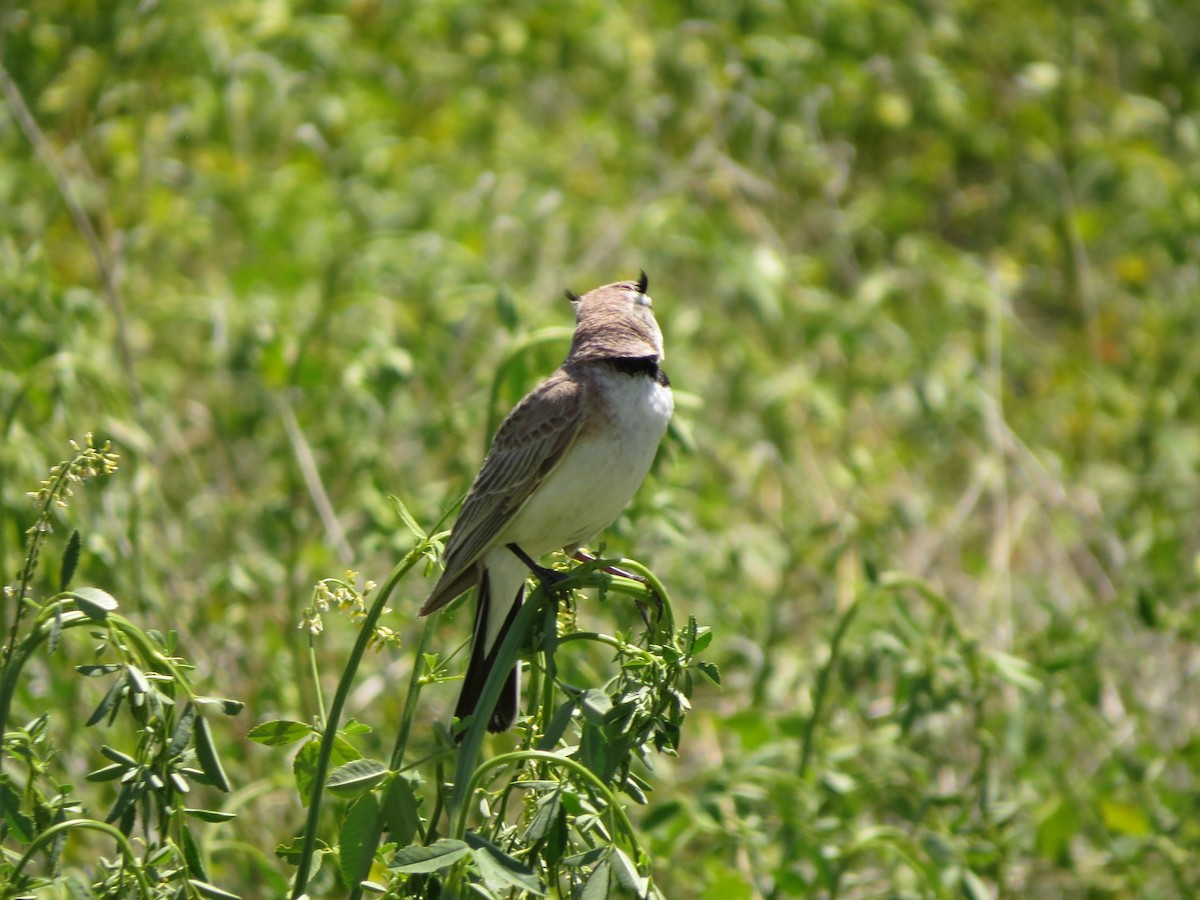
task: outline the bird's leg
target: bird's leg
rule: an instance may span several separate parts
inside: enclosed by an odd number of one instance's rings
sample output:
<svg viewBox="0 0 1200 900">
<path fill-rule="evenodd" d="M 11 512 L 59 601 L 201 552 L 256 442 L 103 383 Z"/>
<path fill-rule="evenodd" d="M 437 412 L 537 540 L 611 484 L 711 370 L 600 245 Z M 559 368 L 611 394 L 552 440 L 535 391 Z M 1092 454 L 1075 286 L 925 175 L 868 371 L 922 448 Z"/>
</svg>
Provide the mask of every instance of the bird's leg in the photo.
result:
<svg viewBox="0 0 1200 900">
<path fill-rule="evenodd" d="M 656 607 L 656 618 L 661 620 L 663 611 L 663 601 L 661 597 L 647 579 L 642 576 L 614 566 L 607 566 L 602 570 L 609 574 L 633 580 L 646 586 L 654 598 Z M 587 563 L 596 561 L 598 558 L 582 548 L 577 548 L 572 557 L 578 561 Z M 652 627 L 647 612 L 646 604 L 637 599 L 636 604 L 645 624 L 648 628 Z"/>
<path fill-rule="evenodd" d="M 558 595 L 557 585 L 569 577 L 569 573 L 558 571 L 541 565 L 535 561 L 516 543 L 508 543 L 507 548 L 515 554 L 530 570 L 542 585 L 544 591 L 557 601 Z"/>
</svg>

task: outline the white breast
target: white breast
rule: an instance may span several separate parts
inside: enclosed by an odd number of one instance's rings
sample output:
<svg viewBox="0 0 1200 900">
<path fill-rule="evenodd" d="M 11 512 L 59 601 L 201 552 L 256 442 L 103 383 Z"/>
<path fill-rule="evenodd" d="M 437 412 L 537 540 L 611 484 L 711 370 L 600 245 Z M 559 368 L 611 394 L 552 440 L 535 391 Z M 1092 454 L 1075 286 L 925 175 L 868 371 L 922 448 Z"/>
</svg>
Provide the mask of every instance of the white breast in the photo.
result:
<svg viewBox="0 0 1200 900">
<path fill-rule="evenodd" d="M 604 426 L 593 431 L 586 427 L 556 468 L 538 488 L 505 529 L 500 543 L 516 542 L 532 556 L 585 541 L 612 522 L 626 506 L 646 476 L 673 411 L 671 390 L 644 376 L 633 376 L 603 369 L 596 374 L 600 400 L 588 409 Z"/>
</svg>

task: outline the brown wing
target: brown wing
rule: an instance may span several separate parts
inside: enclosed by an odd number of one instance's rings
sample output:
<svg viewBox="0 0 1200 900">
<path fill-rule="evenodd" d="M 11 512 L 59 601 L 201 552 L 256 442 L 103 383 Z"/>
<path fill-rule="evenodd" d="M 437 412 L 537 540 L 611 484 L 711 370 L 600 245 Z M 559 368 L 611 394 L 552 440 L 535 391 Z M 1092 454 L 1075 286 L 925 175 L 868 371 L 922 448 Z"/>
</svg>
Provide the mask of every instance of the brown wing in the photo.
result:
<svg viewBox="0 0 1200 900">
<path fill-rule="evenodd" d="M 579 432 L 584 410 L 582 385 L 560 369 L 525 397 L 503 422 L 465 501 L 446 546 L 445 569 L 438 583 L 419 611 L 419 615 L 425 615 L 441 607 L 473 585 L 477 579 L 476 563 L 488 551 L 499 533 L 559 462 Z"/>
</svg>

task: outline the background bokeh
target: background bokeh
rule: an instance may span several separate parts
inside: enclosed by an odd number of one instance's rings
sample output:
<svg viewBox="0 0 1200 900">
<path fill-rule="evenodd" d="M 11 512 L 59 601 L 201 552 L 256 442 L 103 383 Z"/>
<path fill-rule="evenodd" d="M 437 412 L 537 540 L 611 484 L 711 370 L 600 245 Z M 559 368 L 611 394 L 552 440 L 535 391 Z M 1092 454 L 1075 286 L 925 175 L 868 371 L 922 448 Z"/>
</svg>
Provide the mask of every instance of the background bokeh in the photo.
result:
<svg viewBox="0 0 1200 900">
<path fill-rule="evenodd" d="M 241 717 L 216 722 L 240 819 L 207 832 L 215 882 L 253 897 L 302 819 L 284 756 L 243 736 L 268 717 L 308 719 L 316 707 L 299 620 L 316 579 L 352 568 L 380 581 L 411 540 L 386 497 L 394 495 L 431 527 L 467 488 L 499 415 L 562 357 L 571 320 L 563 294 L 648 272 L 678 403 L 677 420 L 648 483 L 605 540 L 610 550 L 646 561 L 669 587 L 678 613 L 711 626 L 725 688 L 698 692 L 678 758 L 659 761 L 641 820 L 667 897 L 1184 897 L 1200 892 L 1198 774 L 1200 378 L 1200 20 L 1191 2 L 814 0 L 669 3 L 223 0 L 115 3 L 45 0 L 4 6 L 1 58 L 14 86 L 0 106 L 0 561 L 6 581 L 19 569 L 32 489 L 86 430 L 122 452 L 118 476 L 79 495 L 64 519 L 86 535 L 80 578 L 111 591 L 142 627 L 177 628 L 202 690 L 247 701 Z M 370 659 L 350 711 L 388 748 L 411 661 L 403 646 Z M 27 707 L 58 709 L 60 726 L 97 702 L 76 678 L 48 668 L 27 687 Z M 348 622 L 330 622 L 319 644 L 323 672 L 335 678 L 353 635 Z M 63 726 L 63 767 L 79 775 L 94 766 L 92 734 Z M 386 624 L 408 636 L 429 581 L 407 583 Z M 428 720 L 448 714 L 455 686 L 425 692 Z M 440 632 L 450 653 L 467 630 L 463 613 Z M 74 203 L 94 229 L 101 265 L 70 210 Z"/>
</svg>

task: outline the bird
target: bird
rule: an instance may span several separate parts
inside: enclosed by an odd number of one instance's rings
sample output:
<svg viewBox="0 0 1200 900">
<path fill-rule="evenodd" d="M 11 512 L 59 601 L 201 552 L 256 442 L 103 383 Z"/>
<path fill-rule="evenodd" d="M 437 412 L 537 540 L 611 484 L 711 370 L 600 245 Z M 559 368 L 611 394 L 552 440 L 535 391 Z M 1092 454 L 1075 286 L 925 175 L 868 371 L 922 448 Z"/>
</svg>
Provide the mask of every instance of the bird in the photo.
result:
<svg viewBox="0 0 1200 900">
<path fill-rule="evenodd" d="M 561 365 L 518 403 L 500 425 L 445 544 L 443 572 L 418 612 L 421 617 L 436 611 L 472 587 L 478 587 L 470 657 L 454 716 L 460 720 L 483 713 L 493 734 L 510 729 L 519 711 L 520 664 L 509 672 L 494 710 L 476 709 L 498 651 L 524 600 L 527 574 L 531 571 L 545 582 L 556 573 L 535 562 L 543 555 L 559 548 L 571 555 L 587 540 L 613 522 L 635 494 L 650 469 L 674 410 L 670 381 L 663 369 L 663 338 L 648 295 L 648 278 L 643 270 L 638 280 L 605 285 L 579 296 L 567 290 L 577 319 L 569 352 Z"/>
</svg>

